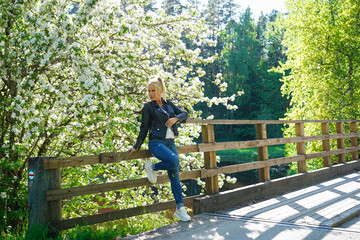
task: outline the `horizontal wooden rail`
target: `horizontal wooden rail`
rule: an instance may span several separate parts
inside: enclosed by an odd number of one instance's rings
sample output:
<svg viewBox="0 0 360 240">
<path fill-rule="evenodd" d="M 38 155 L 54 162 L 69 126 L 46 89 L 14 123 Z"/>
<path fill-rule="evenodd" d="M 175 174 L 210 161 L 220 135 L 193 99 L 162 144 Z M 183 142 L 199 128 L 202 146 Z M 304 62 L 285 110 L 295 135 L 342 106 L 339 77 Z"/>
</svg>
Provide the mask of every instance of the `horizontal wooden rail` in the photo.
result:
<svg viewBox="0 0 360 240">
<path fill-rule="evenodd" d="M 301 155 L 289 157 L 277 158 L 263 161 L 259 161 L 247 163 L 238 164 L 227 166 L 222 167 L 214 169 L 201 169 L 201 178 L 209 177 L 223 173 L 225 174 L 229 174 L 233 173 L 246 171 L 253 170 L 265 167 L 269 167 L 277 165 L 285 164 L 304 160 L 339 154 L 349 153 L 355 151 L 360 151 L 360 146 L 356 147 L 351 147 L 343 149 L 340 149 L 311 154 Z"/>
<path fill-rule="evenodd" d="M 85 156 L 70 157 L 64 158 L 48 159 L 44 160 L 44 169 L 52 169 L 77 166 L 88 165 L 103 163 L 113 163 L 122 161 L 126 160 L 130 160 L 144 158 L 148 158 L 152 157 L 151 153 L 147 150 L 142 150 L 134 152 L 131 156 L 127 152 L 115 152 L 103 153 L 99 155 Z M 196 152 L 198 151 L 198 145 L 190 145 L 188 146 L 181 146 L 177 147 L 179 154 L 183 154 L 187 153 Z"/>
<path fill-rule="evenodd" d="M 306 159 L 312 159 L 316 158 L 325 157 L 333 155 L 349 153 L 351 152 L 358 151 L 360 150 L 360 146 L 356 146 L 358 147 L 350 147 L 342 149 L 338 149 L 334 150 L 326 151 L 315 153 L 306 154 Z"/>
<path fill-rule="evenodd" d="M 334 134 L 322 135 L 299 137 L 277 138 L 262 140 L 257 140 L 233 142 L 207 143 L 203 143 L 195 145 L 177 147 L 179 154 L 182 154 L 196 152 L 205 152 L 225 150 L 249 148 L 294 143 L 335 139 L 360 137 L 360 132 L 354 132 L 352 133 Z M 112 163 L 128 160 L 143 158 L 148 158 L 152 157 L 151 153 L 147 150 L 141 150 L 130 155 L 126 152 L 119 152 L 103 153 L 99 155 L 86 156 L 82 157 L 75 157 L 52 159 L 48 159 L 44 160 L 44 169 L 54 169 L 58 168 L 103 163 L 103 164 Z"/>
<path fill-rule="evenodd" d="M 198 178 L 204 178 L 214 176 L 221 173 L 228 174 L 240 172 L 278 165 L 290 163 L 304 160 L 340 154 L 348 153 L 360 150 L 360 146 L 352 147 L 334 150 L 289 157 L 285 157 L 248 163 L 237 164 L 213 169 L 205 169 L 182 172 L 179 179 L 184 180 Z M 54 190 L 50 190 L 46 191 L 46 200 L 50 201 L 62 199 L 68 199 L 77 196 L 106 192 L 123 189 L 143 186 L 152 185 L 146 178 L 140 178 L 136 179 L 133 179 L 122 181 L 113 182 L 98 184 Z M 169 182 L 167 175 L 158 176 L 157 184 Z"/>
<path fill-rule="evenodd" d="M 203 143 L 177 147 L 179 154 L 184 154 L 198 152 L 204 153 L 204 168 L 180 173 L 180 180 L 184 180 L 200 178 L 205 179 L 205 189 L 207 194 L 213 194 L 219 191 L 217 176 L 221 174 L 228 174 L 259 169 L 259 182 L 271 181 L 269 168 L 272 166 L 297 162 L 299 173 L 306 172 L 306 159 L 322 158 L 324 166 L 331 166 L 330 156 L 337 155 L 340 160 L 345 161 L 345 153 L 351 153 L 352 160 L 357 160 L 360 147 L 356 142 L 360 134 L 357 130 L 357 124 L 360 120 L 187 120 L 185 124 L 202 124 Z M 71 228 L 76 225 L 100 223 L 159 211 L 171 209 L 175 204 L 171 201 L 144 206 L 134 207 L 129 209 L 115 210 L 111 212 L 81 217 L 65 220 L 61 220 L 61 200 L 68 199 L 78 196 L 93 194 L 152 185 L 146 177 L 98 184 L 61 189 L 60 168 L 87 165 L 117 163 L 123 161 L 154 157 L 147 149 L 134 152 L 131 156 L 128 152 L 108 152 L 97 155 L 60 158 L 33 158 L 34 165 L 29 164 L 29 174 L 36 175 L 29 183 L 33 198 L 31 202 L 38 203 L 40 198 L 44 202 L 35 211 L 44 216 L 44 224 L 50 222 L 54 229 L 62 230 Z M 215 124 L 247 124 L 256 125 L 257 135 L 257 140 L 230 142 L 215 142 L 215 136 L 213 128 Z M 220 167 L 216 166 L 216 151 L 236 149 L 243 149 L 246 148 L 257 148 L 259 155 L 258 161 Z M 296 137 L 267 139 L 266 124 L 296 124 Z M 267 146 L 289 144 L 290 142 L 297 145 L 297 156 L 268 159 Z M 305 136 L 304 123 L 320 123 L 322 135 L 310 136 Z M 323 151 L 314 153 L 306 153 L 306 143 L 312 141 L 322 141 Z M 169 182 L 168 175 L 160 175 L 157 180 L 157 185 Z M 186 206 L 192 206 L 193 199 L 200 196 L 194 196 L 183 199 Z M 336 123 L 337 131 L 329 135 L 329 123 Z M 337 149 L 330 151 L 330 140 L 337 140 Z M 345 138 L 351 139 L 351 147 L 345 147 Z M 344 133 L 344 129 L 348 131 L 348 127 L 344 128 L 344 123 L 350 123 L 350 133 Z M 41 194 L 36 194 L 33 189 L 41 189 Z M 46 185 L 51 181 L 55 182 L 54 186 Z M 59 172 L 58 177 L 52 172 Z M 41 208 L 46 205 L 46 212 Z M 34 218 L 31 222 L 39 221 Z M 47 177 L 47 181 L 41 181 Z"/>
<path fill-rule="evenodd" d="M 66 220 L 62 220 L 57 222 L 52 223 L 52 227 L 58 230 L 63 230 L 75 227 L 77 225 L 81 225 L 88 224 L 90 225 L 104 222 L 109 221 L 117 220 L 139 215 L 147 213 L 151 213 L 171 209 L 175 206 L 175 200 L 160 203 L 156 203 L 152 205 L 144 206 L 120 210 L 115 210 L 110 212 L 80 217 Z M 200 197 L 199 195 L 188 197 L 183 199 L 185 206 L 192 206 L 193 202 L 193 199 Z"/>
<path fill-rule="evenodd" d="M 77 196 L 106 192 L 123 189 L 143 186 L 152 185 L 147 178 L 139 178 L 135 179 L 132 179 L 121 181 L 105 183 L 89 185 L 85 186 L 54 190 L 46 190 L 46 200 L 51 201 L 61 199 L 68 199 Z M 180 180 L 184 180 L 197 178 L 201 177 L 201 170 L 194 170 L 192 171 L 182 172 L 180 175 Z M 157 177 L 157 184 L 162 184 L 170 181 L 167 175 L 162 175 Z"/>
<path fill-rule="evenodd" d="M 324 123 L 328 122 L 337 123 L 344 123 L 359 122 L 360 120 L 228 120 L 224 119 L 214 120 L 206 120 L 190 119 L 185 122 L 188 124 L 212 124 L 216 125 L 221 124 L 247 125 L 262 124 L 284 124 L 303 123 Z"/>
<path fill-rule="evenodd" d="M 296 143 L 308 141 L 314 141 L 334 139 L 345 138 L 356 137 L 360 136 L 359 132 L 355 133 L 337 134 L 324 135 L 310 136 L 300 137 L 278 138 L 269 139 L 263 140 L 254 140 L 248 141 L 230 142 L 210 143 L 204 144 L 206 143 L 198 144 L 199 152 L 215 151 L 226 150 L 236 149 L 251 148 L 264 146 L 279 145 L 291 143 Z"/>
</svg>

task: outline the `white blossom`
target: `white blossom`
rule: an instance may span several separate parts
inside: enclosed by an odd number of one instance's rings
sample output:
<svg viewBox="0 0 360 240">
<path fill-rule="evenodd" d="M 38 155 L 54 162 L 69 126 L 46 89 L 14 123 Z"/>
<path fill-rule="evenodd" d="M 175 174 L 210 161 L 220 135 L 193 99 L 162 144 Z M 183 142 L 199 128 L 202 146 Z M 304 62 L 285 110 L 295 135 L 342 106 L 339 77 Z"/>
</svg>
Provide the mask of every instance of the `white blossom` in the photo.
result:
<svg viewBox="0 0 360 240">
<path fill-rule="evenodd" d="M 6 192 L 1 192 L 0 196 L 2 197 L 0 198 L 6 199 L 7 197 L 7 196 Z"/>
<path fill-rule="evenodd" d="M 143 4 L 148 1 L 132 0 L 124 7 L 121 1 L 76 1 L 80 9 L 77 14 L 68 14 L 69 1 L 65 0 L 52 1 L 42 0 L 19 5 L 23 10 L 22 15 L 18 16 L 20 26 L 11 28 L 7 50 L 11 59 L 0 59 L 0 66 L 11 63 L 10 71 L 15 79 L 17 96 L 9 96 L 7 106 L 15 123 L 9 124 L 8 132 L 12 131 L 19 141 L 23 134 L 21 146 L 24 156 L 35 153 L 44 142 L 43 133 L 56 133 L 51 139 L 46 152 L 49 156 L 88 155 L 108 151 L 125 151 L 128 146 L 133 143 L 138 131 L 137 113 L 148 99 L 145 93 L 148 79 L 154 75 L 159 75 L 163 77 L 169 91 L 168 98 L 173 98 L 180 107 L 189 109 L 192 118 L 198 118 L 202 112 L 192 109 L 196 103 L 203 101 L 213 104 L 224 104 L 227 108 L 236 109 L 228 103 L 234 98 L 205 98 L 203 93 L 204 83 L 199 79 L 207 74 L 200 66 L 215 61 L 216 55 L 202 59 L 200 45 L 214 42 L 206 39 L 208 32 L 203 22 L 186 13 L 181 16 L 167 16 L 163 10 L 144 12 Z M 108 177 L 111 181 L 120 176 L 122 180 L 144 174 L 139 167 L 135 167 L 123 162 L 121 167 L 109 167 L 114 174 Z M 179 130 L 183 133 L 177 141 L 182 144 L 192 144 L 192 138 L 199 136 L 200 126 L 186 125 Z M 187 168 L 200 167 L 200 155 L 193 154 L 186 157 L 182 167 Z M 76 179 L 66 178 L 64 184 L 85 185 L 82 179 L 75 183 L 70 183 Z M 82 169 L 84 176 L 91 171 L 96 171 L 97 165 Z M 185 42 L 199 45 L 196 50 L 187 49 Z M 218 75 L 220 89 L 226 89 L 226 85 Z M 0 82 L 7 79 L 1 66 Z M 142 199 L 146 195 L 148 188 L 139 190 Z M 10 11 L 0 9 L 0 14 L 10 14 Z M 72 169 L 68 169 L 63 174 L 71 173 Z M 0 39 L 1 46 L 5 46 L 4 41 Z M 19 146 L 8 146 L 13 149 Z M 19 30 L 26 29 L 26 33 Z M 35 151 L 31 152 L 34 145 Z"/>
</svg>

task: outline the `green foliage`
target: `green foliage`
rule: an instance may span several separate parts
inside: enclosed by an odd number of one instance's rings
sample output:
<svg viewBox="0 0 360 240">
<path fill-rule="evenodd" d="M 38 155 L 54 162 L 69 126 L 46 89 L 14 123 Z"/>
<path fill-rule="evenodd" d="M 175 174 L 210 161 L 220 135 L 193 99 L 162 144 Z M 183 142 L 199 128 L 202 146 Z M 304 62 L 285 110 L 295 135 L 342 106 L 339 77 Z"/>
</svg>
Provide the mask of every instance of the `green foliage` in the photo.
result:
<svg viewBox="0 0 360 240">
<path fill-rule="evenodd" d="M 111 240 L 119 237 L 123 237 L 140 233 L 164 226 L 173 222 L 173 221 L 165 216 L 167 212 L 162 212 L 154 214 L 146 214 L 141 216 L 128 218 L 125 220 L 121 220 L 90 226 L 77 226 L 72 229 L 62 231 L 60 235 L 53 234 L 53 236 L 49 235 L 49 230 L 48 226 L 38 225 L 34 225 L 30 231 L 26 232 L 24 231 L 16 233 L 9 233 L 3 236 L 5 240 Z"/>
<path fill-rule="evenodd" d="M 292 119 L 357 119 L 359 115 L 359 96 L 360 82 L 358 81 L 360 58 L 359 52 L 360 48 L 360 27 L 357 23 L 360 15 L 360 6 L 359 1 L 350 0 L 332 1 L 317 1 L 313 0 L 301 1 L 292 0 L 288 2 L 290 12 L 284 22 L 286 30 L 284 43 L 288 48 L 287 55 L 289 60 L 278 69 L 283 72 L 291 69 L 291 74 L 283 79 L 284 84 L 282 88 L 283 94 L 291 96 L 291 107 L 287 114 L 287 118 Z"/>
<path fill-rule="evenodd" d="M 237 109 L 231 109 L 230 111 L 221 105 L 209 107 L 203 104 L 198 106 L 204 115 L 218 119 L 278 119 L 283 117 L 290 100 L 283 98 L 280 91 L 281 83 L 279 80 L 283 75 L 279 73 L 269 72 L 268 70 L 277 66 L 286 59 L 281 42 L 284 35 L 284 27 L 279 23 L 274 21 L 278 18 L 282 19 L 282 15 L 274 11 L 270 14 L 261 16 L 256 23 L 252 17 L 251 9 L 247 9 L 240 13 L 238 21 L 232 20 L 227 23 L 225 29 L 217 29 L 220 33 L 216 47 L 208 50 L 218 54 L 220 58 L 210 65 L 208 65 L 206 69 L 210 68 L 209 72 L 219 69 L 222 74 L 222 79 L 227 88 L 227 92 L 216 91 L 212 90 L 213 85 L 212 82 L 216 82 L 215 77 L 203 80 L 205 84 L 205 96 L 211 96 L 215 95 L 228 97 L 235 96 L 233 99 Z M 251 126 L 228 125 L 224 126 L 215 126 L 217 140 L 222 141 L 226 141 L 237 137 L 238 136 L 243 140 L 255 139 L 255 131 L 253 131 Z M 281 126 L 274 125 L 269 127 L 268 133 L 269 137 L 282 137 Z"/>
<path fill-rule="evenodd" d="M 360 73 L 360 27 L 358 23 L 360 15 L 360 2 L 356 0 L 319 1 L 315 0 L 289 0 L 287 4 L 289 12 L 287 16 L 282 22 L 286 30 L 284 37 L 284 43 L 288 49 L 286 53 L 288 60 L 276 70 L 284 74 L 290 71 L 288 76 L 283 77 L 282 94 L 291 97 L 291 105 L 286 114 L 286 119 L 358 119 L 360 115 L 359 100 L 360 81 L 358 81 Z M 320 134 L 320 124 L 314 125 L 308 124 L 305 128 L 305 135 Z M 322 167 L 321 159 L 316 159 L 307 162 L 308 171 Z M 321 143 L 308 143 L 306 148 L 309 153 L 321 150 Z M 285 129 L 285 137 L 294 136 L 294 125 Z M 288 155 L 295 155 L 295 146 L 287 146 Z M 330 133 L 336 133 L 335 126 L 330 126 Z M 336 148 L 335 142 L 331 142 L 331 149 Z M 296 164 L 291 168 L 296 171 Z"/>
</svg>

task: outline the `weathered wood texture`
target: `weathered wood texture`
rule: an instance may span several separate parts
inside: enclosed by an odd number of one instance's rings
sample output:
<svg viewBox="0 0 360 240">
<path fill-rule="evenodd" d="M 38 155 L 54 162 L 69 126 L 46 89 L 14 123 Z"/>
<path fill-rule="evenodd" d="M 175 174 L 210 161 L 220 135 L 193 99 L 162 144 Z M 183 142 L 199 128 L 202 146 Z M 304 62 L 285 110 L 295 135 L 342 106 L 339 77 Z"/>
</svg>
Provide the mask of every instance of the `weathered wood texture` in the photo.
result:
<svg viewBox="0 0 360 240">
<path fill-rule="evenodd" d="M 328 135 L 330 134 L 329 129 L 329 123 L 327 122 L 321 124 L 322 128 L 322 134 L 324 135 Z M 322 140 L 322 150 L 325 151 L 329 151 L 330 149 L 330 140 L 328 139 L 324 140 Z M 331 161 L 330 156 L 327 156 L 323 157 L 323 165 L 324 167 L 328 167 L 331 166 Z"/>
<path fill-rule="evenodd" d="M 217 193 L 219 192 L 218 181 L 218 177 L 217 175 L 213 175 L 213 176 L 205 178 L 205 188 L 206 194 L 212 194 Z M 202 142 L 205 143 L 215 143 L 214 125 L 203 125 L 202 128 Z M 204 168 L 206 169 L 210 169 L 217 168 L 216 156 L 216 152 L 214 151 L 206 151 L 208 152 L 204 152 Z"/>
<path fill-rule="evenodd" d="M 143 158 L 148 158 L 152 157 L 151 153 L 147 150 L 141 150 L 137 151 L 130 155 L 128 152 L 115 152 L 103 153 L 99 155 L 83 156 L 72 157 L 52 159 L 44 160 L 44 165 L 45 169 L 54 169 L 58 168 L 67 167 L 87 165 L 97 164 L 101 163 L 103 164 L 120 162 L 121 161 L 136 159 Z M 181 146 L 177 147 L 179 154 L 189 153 L 198 151 L 198 145 L 191 145 L 189 146 Z"/>
<path fill-rule="evenodd" d="M 357 133 L 357 129 L 356 122 L 351 122 L 350 127 L 351 134 L 352 133 Z M 357 147 L 358 145 L 358 141 L 357 137 L 352 137 L 351 140 L 351 146 L 353 147 Z M 353 151 L 352 154 L 352 160 L 356 160 L 359 159 L 358 151 Z"/>
<path fill-rule="evenodd" d="M 355 172 L 349 174 L 298 190 L 283 194 L 270 199 L 255 203 L 250 206 L 242 206 L 236 209 L 225 210 L 220 213 L 235 217 L 244 217 L 258 219 L 265 219 L 270 221 L 283 222 L 288 222 L 298 224 L 303 224 L 318 225 L 332 227 L 337 226 L 350 217 L 360 213 L 360 206 L 357 198 L 360 194 L 360 176 L 359 172 Z"/>
<path fill-rule="evenodd" d="M 302 173 L 278 179 L 252 185 L 232 190 L 225 191 L 217 194 L 204 196 L 194 199 L 194 214 L 198 214 L 206 212 L 210 213 L 240 205 L 250 201 L 269 197 L 294 190 L 320 182 L 331 179 L 335 177 L 350 173 L 352 173 L 355 169 L 360 170 L 360 160 L 353 161 L 324 168 L 310 172 Z"/>
<path fill-rule="evenodd" d="M 207 152 L 224 150 L 239 149 L 268 146 L 285 144 L 290 143 L 300 143 L 310 141 L 320 141 L 333 139 L 348 138 L 353 138 L 360 137 L 360 132 L 353 132 L 351 133 L 335 134 L 311 136 L 297 137 L 281 138 L 277 138 L 261 140 L 243 141 L 236 142 L 204 143 L 188 146 L 182 146 L 178 147 L 179 154 L 189 153 L 194 152 Z M 47 159 L 44 160 L 44 169 L 54 169 L 58 168 L 86 165 L 97 164 L 101 163 L 100 159 L 102 154 L 98 155 L 75 157 Z M 103 158 L 111 158 L 110 155 L 116 159 L 113 163 L 121 161 L 132 160 L 130 159 L 146 158 L 153 157 L 148 150 L 142 150 L 137 152 L 136 152 L 129 156 L 128 152 L 103 153 L 106 157 Z M 105 160 L 104 163 L 110 163 Z"/>
<path fill-rule="evenodd" d="M 252 170 L 268 167 L 295 162 L 316 158 L 326 157 L 343 153 L 349 153 L 360 150 L 360 146 L 343 149 L 340 149 L 317 153 L 288 157 L 279 158 L 247 163 L 238 164 L 217 168 L 194 170 L 180 173 L 180 179 L 183 180 L 199 178 L 209 178 L 222 173 L 227 174 Z M 71 188 L 50 190 L 46 191 L 46 200 L 51 201 L 61 199 L 68 199 L 76 196 L 113 191 L 123 189 L 151 185 L 147 179 L 148 178 L 139 178 L 137 179 L 133 179 L 122 181 L 97 184 Z M 161 184 L 169 181 L 167 175 L 162 175 L 158 177 L 157 183 Z"/>
<path fill-rule="evenodd" d="M 256 127 L 257 139 L 260 140 L 265 140 L 267 139 L 267 135 L 266 124 L 257 124 Z M 271 180 L 270 179 L 270 167 L 268 166 L 266 166 L 262 168 L 259 168 L 259 182 L 263 182 Z M 258 156 L 258 161 L 264 161 L 268 159 L 268 146 L 261 146 L 257 148 Z"/>
<path fill-rule="evenodd" d="M 304 123 L 318 123 L 333 122 L 337 123 L 338 122 L 346 123 L 355 122 L 359 122 L 360 120 L 228 120 L 224 119 L 214 120 L 202 120 L 190 119 L 185 121 L 188 124 L 214 124 L 212 125 L 221 124 L 242 124 L 246 125 L 263 124 L 283 124 Z"/>
<path fill-rule="evenodd" d="M 214 205 L 223 204 L 224 208 L 229 201 L 233 204 L 257 196 L 258 191 L 263 191 L 262 196 L 291 188 L 295 185 L 298 187 L 308 183 L 344 172 L 338 166 L 329 168 L 322 172 L 314 171 L 309 176 L 306 172 L 306 159 L 323 158 L 325 166 L 330 166 L 330 155 L 338 155 L 340 163 L 347 152 L 351 153 L 353 160 L 357 160 L 360 147 L 356 141 L 360 134 L 356 129 L 358 120 L 340 121 L 310 121 L 296 120 L 292 121 L 234 120 L 188 120 L 187 124 L 202 124 L 202 143 L 194 145 L 177 147 L 180 154 L 198 152 L 204 152 L 204 169 L 200 169 L 181 173 L 180 180 L 199 178 L 205 178 L 206 184 L 206 194 L 210 194 L 216 200 L 219 195 L 218 180 L 218 174 L 223 173 L 227 174 L 250 170 L 259 169 L 259 181 L 267 183 L 260 188 L 241 196 L 236 194 L 214 202 L 204 202 Z M 84 186 L 64 189 L 60 189 L 60 168 L 96 164 L 110 164 L 128 160 L 153 157 L 148 150 L 142 150 L 134 153 L 130 156 L 127 152 L 117 152 L 103 153 L 99 155 L 62 158 L 42 159 L 40 168 L 46 173 L 54 172 L 55 185 L 48 185 L 35 191 L 34 182 L 29 182 L 29 192 L 31 196 L 39 192 L 43 201 L 47 204 L 47 221 L 56 222 L 55 226 L 60 230 L 70 228 L 77 224 L 87 223 L 92 224 L 138 215 L 148 212 L 154 212 L 169 209 L 174 205 L 173 201 L 135 208 L 122 210 L 67 220 L 60 221 L 61 212 L 60 200 L 83 195 L 101 193 L 122 189 L 150 185 L 147 178 L 132 179 L 123 181 Z M 247 141 L 215 143 L 214 124 L 255 124 L 257 131 L 257 140 Z M 258 148 L 258 161 L 254 162 L 222 167 L 218 168 L 216 162 L 216 151 L 224 150 L 250 148 Z M 303 173 L 284 182 L 270 181 L 270 166 L 298 162 L 298 173 Z M 296 137 L 285 138 L 267 139 L 266 124 L 295 124 L 296 130 Z M 289 143 L 297 143 L 297 156 L 269 159 L 268 152 L 268 146 L 286 144 Z M 320 123 L 322 127 L 322 135 L 312 136 L 304 136 L 304 123 Z M 311 141 L 323 141 L 323 152 L 306 154 L 305 143 Z M 336 123 L 337 134 L 329 134 L 329 122 Z M 358 167 L 359 162 L 355 161 L 349 164 L 341 165 L 343 169 L 348 170 L 352 167 Z M 33 217 L 31 211 L 36 209 L 33 197 L 29 198 L 30 217 Z M 336 139 L 338 143 L 338 149 L 330 150 L 330 139 Z M 351 129 L 350 133 L 343 133 L 343 123 L 350 123 Z M 161 184 L 169 181 L 166 175 L 158 176 L 158 183 Z M 344 138 L 351 138 L 351 147 L 344 148 Z M 191 205 L 194 196 L 185 200 L 187 205 Z M 199 205 L 196 211 L 201 212 L 204 207 Z M 40 215 L 46 210 L 38 210 Z M 207 200 L 210 195 L 202 198 Z M 269 186 L 267 182 L 273 182 Z"/>
<path fill-rule="evenodd" d="M 343 122 L 340 122 L 336 123 L 337 132 L 338 134 L 342 134 L 344 129 L 343 128 Z M 344 138 L 340 138 L 338 139 L 337 140 L 337 145 L 338 149 L 343 149 L 344 147 Z M 339 154 L 338 157 L 338 163 L 344 163 L 345 161 L 345 154 Z"/>
<path fill-rule="evenodd" d="M 295 128 L 296 126 L 296 136 L 299 137 L 303 137 L 305 136 L 304 131 L 304 123 L 296 123 Z M 297 149 L 297 155 L 304 155 L 306 154 L 305 141 L 301 142 L 298 142 L 296 147 Z M 298 162 L 298 172 L 301 173 L 306 172 L 306 160 L 302 160 Z"/>
<path fill-rule="evenodd" d="M 136 179 L 132 179 L 121 181 L 104 183 L 100 184 L 96 184 L 78 187 L 75 187 L 63 189 L 50 190 L 46 192 L 46 200 L 50 201 L 58 199 L 68 199 L 77 196 L 86 195 L 90 194 L 101 193 L 118 190 L 129 188 L 133 188 L 137 187 L 142 186 L 152 185 L 147 178 L 140 178 Z M 182 172 L 180 175 L 180 180 L 183 180 L 199 178 L 201 175 L 201 170 L 193 170 L 195 171 Z M 162 175 L 157 177 L 157 184 L 161 184 L 169 182 L 168 175 Z"/>
<path fill-rule="evenodd" d="M 63 230 L 75 227 L 77 225 L 90 225 L 110 221 L 141 215 L 146 213 L 150 213 L 172 209 L 175 205 L 175 201 L 167 201 L 169 202 L 157 203 L 151 205 L 132 208 L 121 210 L 115 210 L 110 212 L 81 217 L 65 220 L 54 222 L 51 226 L 57 230 Z M 200 196 L 192 196 L 183 199 L 185 206 L 192 208 L 193 199 L 194 199 Z"/>
<path fill-rule="evenodd" d="M 60 221 L 61 217 L 61 209 L 60 200 L 56 199 L 49 201 L 45 198 L 46 191 L 54 189 L 59 189 L 61 185 L 61 180 L 60 169 L 54 169 L 48 170 L 44 169 L 43 164 L 43 160 L 48 159 L 45 157 L 37 157 L 33 158 L 28 158 L 28 170 L 29 176 L 28 183 L 28 187 L 29 225 L 30 230 L 35 224 L 41 224 L 45 226 L 52 222 Z"/>
</svg>

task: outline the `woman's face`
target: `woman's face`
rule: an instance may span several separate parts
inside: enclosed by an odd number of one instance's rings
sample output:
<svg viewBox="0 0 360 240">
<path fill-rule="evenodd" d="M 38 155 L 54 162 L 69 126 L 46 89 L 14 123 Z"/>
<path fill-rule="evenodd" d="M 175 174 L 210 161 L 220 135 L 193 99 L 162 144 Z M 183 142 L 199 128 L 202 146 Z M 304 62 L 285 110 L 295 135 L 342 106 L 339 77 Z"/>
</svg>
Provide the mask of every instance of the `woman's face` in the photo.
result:
<svg viewBox="0 0 360 240">
<path fill-rule="evenodd" d="M 161 90 L 153 85 L 149 85 L 148 87 L 148 91 L 149 99 L 150 97 L 151 101 L 155 101 L 160 102 L 161 100 L 161 92 L 162 94 Z"/>
</svg>

